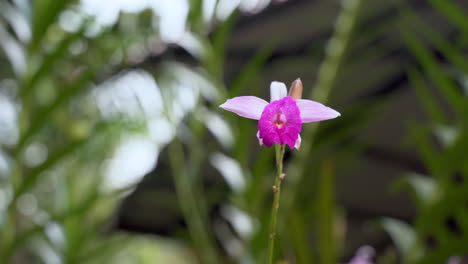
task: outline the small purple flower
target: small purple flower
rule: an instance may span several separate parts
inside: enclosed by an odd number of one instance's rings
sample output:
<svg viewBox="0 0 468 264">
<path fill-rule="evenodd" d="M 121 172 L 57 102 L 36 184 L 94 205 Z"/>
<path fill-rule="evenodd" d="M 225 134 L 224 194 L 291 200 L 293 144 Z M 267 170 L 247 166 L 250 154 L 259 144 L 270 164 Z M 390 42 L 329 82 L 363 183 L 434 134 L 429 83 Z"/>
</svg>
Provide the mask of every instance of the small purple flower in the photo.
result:
<svg viewBox="0 0 468 264">
<path fill-rule="evenodd" d="M 468 256 L 466 255 L 462 256 L 454 255 L 456 256 L 451 256 L 446 263 L 447 264 L 464 264 L 468 263 Z"/>
<path fill-rule="evenodd" d="M 351 260 L 351 261 L 346 264 L 373 264 L 372 258 L 375 256 L 375 250 L 373 247 L 366 245 L 361 247 L 357 250 L 357 251 L 355 255 Z"/>
<path fill-rule="evenodd" d="M 373 262 L 368 258 L 356 256 L 351 259 L 351 261 L 347 264 L 373 264 Z"/>
<path fill-rule="evenodd" d="M 294 148 L 299 149 L 301 142 L 300 133 L 302 129 L 302 123 L 314 122 L 336 118 L 341 115 L 338 112 L 317 102 L 309 100 L 301 99 L 302 89 L 302 82 L 298 78 L 292 85 L 289 97 L 287 94 L 287 89 L 284 83 L 274 81 L 271 83 L 270 90 L 271 99 L 269 103 L 262 99 L 254 96 L 242 96 L 229 99 L 219 107 L 235 113 L 240 116 L 252 119 L 259 120 L 257 136 L 260 144 L 270 148 L 273 143 L 284 144 L 288 145 L 292 149 Z"/>
</svg>

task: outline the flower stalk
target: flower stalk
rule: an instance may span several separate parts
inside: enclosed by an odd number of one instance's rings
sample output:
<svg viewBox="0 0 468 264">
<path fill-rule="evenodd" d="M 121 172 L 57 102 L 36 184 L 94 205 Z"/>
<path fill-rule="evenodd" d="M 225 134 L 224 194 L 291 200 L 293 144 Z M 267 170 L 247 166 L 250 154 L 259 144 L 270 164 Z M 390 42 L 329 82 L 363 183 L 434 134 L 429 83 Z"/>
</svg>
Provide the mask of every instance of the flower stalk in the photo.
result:
<svg viewBox="0 0 468 264">
<path fill-rule="evenodd" d="M 277 175 L 275 178 L 275 183 L 273 187 L 274 199 L 273 199 L 271 219 L 270 228 L 268 248 L 268 262 L 266 263 L 272 264 L 274 255 L 274 245 L 276 233 L 276 229 L 278 212 L 280 201 L 281 188 L 281 184 L 285 177 L 285 175 L 283 172 L 283 162 L 285 150 L 285 145 L 281 145 L 275 144 L 276 157 Z"/>
<path fill-rule="evenodd" d="M 278 213 L 281 189 L 281 183 L 285 177 L 283 170 L 283 160 L 286 146 L 299 150 L 301 145 L 301 140 L 300 133 L 302 129 L 302 124 L 321 121 L 335 118 L 340 116 L 340 113 L 333 109 L 317 102 L 310 100 L 302 99 L 302 92 L 303 88 L 302 81 L 298 78 L 292 84 L 288 95 L 287 88 L 285 84 L 281 82 L 273 81 L 270 86 L 270 103 L 260 98 L 253 96 L 240 96 L 229 99 L 219 107 L 225 110 L 233 112 L 240 116 L 251 119 L 258 120 L 258 128 L 257 137 L 261 146 L 271 147 L 275 144 L 276 152 L 277 175 L 273 189 L 274 197 L 272 209 L 268 247 L 268 263 L 272 264 L 274 255 L 274 243 L 276 234 Z"/>
</svg>

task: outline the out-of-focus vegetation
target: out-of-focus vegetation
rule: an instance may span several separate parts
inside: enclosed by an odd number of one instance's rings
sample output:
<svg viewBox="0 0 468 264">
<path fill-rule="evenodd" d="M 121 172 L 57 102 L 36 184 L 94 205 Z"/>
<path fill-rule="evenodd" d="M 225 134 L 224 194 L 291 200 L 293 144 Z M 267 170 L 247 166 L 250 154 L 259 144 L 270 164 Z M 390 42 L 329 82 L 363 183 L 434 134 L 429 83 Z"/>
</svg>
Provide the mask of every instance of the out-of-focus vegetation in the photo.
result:
<svg viewBox="0 0 468 264">
<path fill-rule="evenodd" d="M 0 149 L 0 263 L 261 263 L 265 261 L 274 174 L 274 152 L 256 145 L 256 123 L 220 112 L 218 106 L 227 98 L 248 94 L 261 96 L 269 87 L 258 78 L 275 49 L 275 42 L 258 50 L 229 83 L 225 79 L 226 54 L 231 32 L 243 11 L 252 11 L 246 1 L 241 9 L 227 1 L 177 0 L 131 1 L 16 0 L 0 2 Z M 451 257 L 468 253 L 468 192 L 467 183 L 468 65 L 466 52 L 468 36 L 468 15 L 452 1 L 432 0 L 430 6 L 452 23 L 457 35 L 450 41 L 433 29 L 405 1 L 394 1 L 399 19 L 363 29 L 367 0 L 343 0 L 329 39 L 319 50 L 297 61 L 319 61 L 318 71 L 306 73 L 317 76 L 315 84 L 306 84 L 305 97 L 324 103 L 346 92 L 340 82 L 353 74 L 355 68 L 385 52 L 379 46 L 358 58 L 352 53 L 391 27 L 396 28 L 414 60 L 402 66 L 427 113 L 428 121 L 423 124 L 409 120 L 406 133 L 424 164 L 425 175 L 411 173 L 396 183 L 396 187 L 409 186 L 418 210 L 413 224 L 386 217 L 376 219 L 391 236 L 397 251 L 377 252 L 377 263 L 443 263 Z M 304 127 L 301 150 L 288 152 L 285 170 L 287 174 L 282 195 L 275 259 L 284 259 L 285 263 L 310 263 L 335 264 L 350 256 L 346 241 L 346 212 L 336 201 L 336 174 L 355 168 L 355 160 L 370 144 L 356 136 L 386 105 L 387 96 L 381 95 L 349 104 L 339 109 L 343 116 L 336 120 Z M 164 230 L 165 236 L 125 232 L 117 228 L 119 205 L 139 185 L 145 185 L 144 175 L 158 178 L 161 184 L 172 186 L 159 192 L 145 193 L 156 218 L 172 227 Z M 374 79 L 360 80 L 363 87 L 372 86 Z M 391 66 L 390 73 L 400 68 Z"/>
<path fill-rule="evenodd" d="M 448 40 L 435 31 L 409 7 L 405 5 L 402 9 L 411 25 L 410 29 L 402 26 L 401 31 L 407 45 L 417 61 L 419 65 L 407 69 L 410 81 L 426 111 L 429 124 L 409 123 L 408 137 L 418 152 L 425 166 L 425 175 L 411 173 L 396 184 L 409 187 L 419 211 L 412 226 L 394 219 L 383 219 L 383 225 L 390 234 L 401 252 L 405 263 L 448 263 L 449 258 L 454 263 L 463 263 L 463 258 L 467 253 L 468 226 L 467 187 L 468 168 L 467 163 L 468 123 L 467 85 L 466 78 L 468 71 L 466 48 L 467 21 L 468 14 L 454 2 L 434 0 L 430 3 L 442 13 L 461 33 L 452 40 Z M 439 54 L 433 52 L 438 50 Z"/>
</svg>

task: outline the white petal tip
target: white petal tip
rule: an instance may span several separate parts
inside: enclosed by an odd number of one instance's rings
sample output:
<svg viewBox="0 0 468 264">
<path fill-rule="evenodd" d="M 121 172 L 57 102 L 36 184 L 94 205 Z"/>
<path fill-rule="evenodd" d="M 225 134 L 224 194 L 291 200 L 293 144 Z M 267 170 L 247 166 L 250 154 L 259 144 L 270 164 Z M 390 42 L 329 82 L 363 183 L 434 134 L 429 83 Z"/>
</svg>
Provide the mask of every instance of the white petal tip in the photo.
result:
<svg viewBox="0 0 468 264">
<path fill-rule="evenodd" d="M 258 130 L 256 135 L 258 139 L 259 145 L 259 146 L 263 146 L 263 142 L 262 138 L 260 138 L 259 132 Z"/>
<path fill-rule="evenodd" d="M 300 150 L 301 142 L 302 140 L 300 135 L 298 135 L 298 139 L 296 140 L 294 148 L 297 150 Z"/>
<path fill-rule="evenodd" d="M 332 118 L 340 117 L 341 115 L 342 114 L 337 111 L 332 109 L 333 111 L 333 115 L 334 117 Z"/>
<path fill-rule="evenodd" d="M 326 119 L 332 119 L 342 116 L 340 115 L 342 114 L 337 111 L 329 107 L 326 107 L 327 109 L 328 114 L 327 112 L 328 118 Z"/>
</svg>

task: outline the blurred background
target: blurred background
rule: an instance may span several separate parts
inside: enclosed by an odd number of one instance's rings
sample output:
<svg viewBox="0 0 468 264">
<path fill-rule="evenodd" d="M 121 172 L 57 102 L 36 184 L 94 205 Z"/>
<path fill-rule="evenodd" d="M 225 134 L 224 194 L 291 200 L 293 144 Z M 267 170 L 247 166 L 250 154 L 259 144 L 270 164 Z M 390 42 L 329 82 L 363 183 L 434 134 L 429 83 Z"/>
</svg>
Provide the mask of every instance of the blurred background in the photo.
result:
<svg viewBox="0 0 468 264">
<path fill-rule="evenodd" d="M 463 0 L 392 0 L 382 1 L 360 0 L 79 0 L 0 0 L 0 263 L 138 263 L 265 263 L 275 166 L 273 149 L 257 146 L 257 122 L 220 110 L 219 105 L 229 98 L 248 94 L 268 99 L 270 81 L 290 83 L 300 76 L 304 84 L 303 97 L 328 105 L 341 113 L 341 118 L 303 126 L 301 151 L 287 151 L 285 163 L 286 178 L 282 193 L 275 254 L 280 263 L 357 263 L 356 253 L 369 263 L 464 263 L 468 248 L 468 3 Z"/>
</svg>

